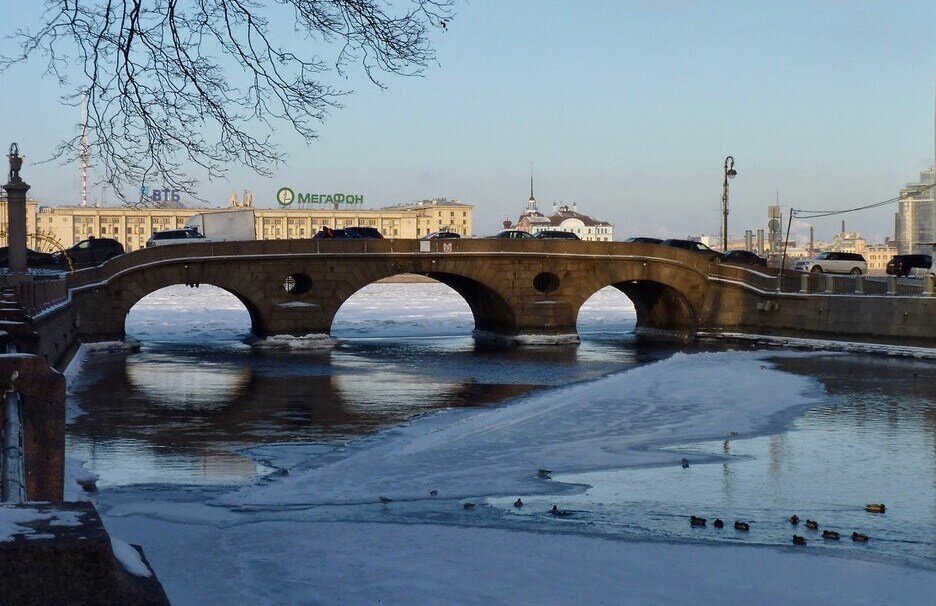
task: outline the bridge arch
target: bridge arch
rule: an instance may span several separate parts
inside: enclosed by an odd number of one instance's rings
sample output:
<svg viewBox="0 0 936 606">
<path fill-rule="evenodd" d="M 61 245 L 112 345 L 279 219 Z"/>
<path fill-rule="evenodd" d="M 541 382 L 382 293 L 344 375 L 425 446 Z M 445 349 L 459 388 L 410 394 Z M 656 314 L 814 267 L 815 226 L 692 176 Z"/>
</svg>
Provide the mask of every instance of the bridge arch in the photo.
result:
<svg viewBox="0 0 936 606">
<path fill-rule="evenodd" d="M 256 304 L 239 289 L 230 287 L 214 281 L 201 281 L 197 286 L 214 286 L 233 296 L 244 306 L 250 319 L 250 332 L 255 335 L 260 336 L 266 335 L 267 323 Z M 146 292 L 142 290 L 134 290 L 132 294 L 121 301 L 121 308 L 115 316 L 120 318 L 120 335 L 127 335 L 127 319 L 135 306 L 146 297 L 163 289 L 173 286 L 193 286 L 197 285 L 169 280 L 165 286 L 160 286 Z"/>
<path fill-rule="evenodd" d="M 209 282 L 202 282 L 196 285 L 176 283 L 157 288 L 147 293 L 141 295 L 139 290 L 122 301 L 122 306 L 126 306 L 126 313 L 118 314 L 122 319 L 120 328 L 122 336 L 127 334 L 127 324 L 133 311 L 141 301 L 165 289 L 175 286 L 189 286 L 193 288 L 214 287 L 235 298 L 246 312 L 249 318 L 250 332 L 255 335 L 262 335 L 266 329 L 266 323 L 262 314 L 250 298 L 232 289 Z"/>
<path fill-rule="evenodd" d="M 336 299 L 334 307 L 329 316 L 328 327 L 329 332 L 338 312 L 346 302 L 363 289 L 386 277 L 408 274 L 426 277 L 445 285 L 457 293 L 465 302 L 471 311 L 475 330 L 497 333 L 514 331 L 516 319 L 514 310 L 504 297 L 498 291 L 475 278 L 447 271 L 401 271 L 374 279 L 365 280 L 344 292 Z"/>
<path fill-rule="evenodd" d="M 574 314 L 577 322 L 582 305 L 593 295 L 604 288 L 611 286 L 625 294 L 633 303 L 636 313 L 636 325 L 638 329 L 679 333 L 690 333 L 695 331 L 702 322 L 700 314 L 707 288 L 707 276 L 695 267 L 677 262 L 649 264 L 645 262 L 623 261 L 610 266 L 607 275 L 593 277 L 588 287 L 581 296 L 575 299 Z"/>
</svg>

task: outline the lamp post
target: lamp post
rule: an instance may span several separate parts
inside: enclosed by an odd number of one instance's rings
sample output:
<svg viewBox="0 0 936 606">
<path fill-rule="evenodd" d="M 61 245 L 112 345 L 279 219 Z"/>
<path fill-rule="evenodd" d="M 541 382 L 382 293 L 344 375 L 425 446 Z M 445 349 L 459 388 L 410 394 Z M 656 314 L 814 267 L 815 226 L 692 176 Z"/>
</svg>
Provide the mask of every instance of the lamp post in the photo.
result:
<svg viewBox="0 0 936 606">
<path fill-rule="evenodd" d="M 723 185 L 722 208 L 723 217 L 722 230 L 722 240 L 723 252 L 727 252 L 728 248 L 728 180 L 735 177 L 738 173 L 734 169 L 734 158 L 731 156 L 727 156 L 724 163 L 724 178 Z"/>
</svg>

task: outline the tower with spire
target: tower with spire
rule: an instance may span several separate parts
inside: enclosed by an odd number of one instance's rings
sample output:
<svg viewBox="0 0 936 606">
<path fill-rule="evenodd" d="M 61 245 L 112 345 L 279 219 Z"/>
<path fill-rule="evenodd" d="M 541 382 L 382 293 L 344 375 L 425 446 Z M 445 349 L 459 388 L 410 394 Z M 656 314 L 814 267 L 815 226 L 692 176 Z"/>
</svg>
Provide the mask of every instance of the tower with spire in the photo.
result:
<svg viewBox="0 0 936 606">
<path fill-rule="evenodd" d="M 530 183 L 530 196 L 527 203 L 526 209 L 526 213 L 528 214 L 537 213 L 536 201 L 534 195 L 534 180 L 533 175 L 531 170 Z"/>
</svg>

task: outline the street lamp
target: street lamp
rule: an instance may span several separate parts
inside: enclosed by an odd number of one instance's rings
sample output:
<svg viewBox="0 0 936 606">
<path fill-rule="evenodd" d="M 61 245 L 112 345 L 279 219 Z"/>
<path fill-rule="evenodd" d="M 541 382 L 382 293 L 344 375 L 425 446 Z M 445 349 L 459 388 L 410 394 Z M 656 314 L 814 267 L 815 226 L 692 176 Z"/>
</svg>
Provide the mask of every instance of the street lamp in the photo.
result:
<svg viewBox="0 0 936 606">
<path fill-rule="evenodd" d="M 724 163 L 724 178 L 723 185 L 722 208 L 723 217 L 722 232 L 722 238 L 723 252 L 727 252 L 728 248 L 728 180 L 736 176 L 737 172 L 734 168 L 734 158 L 731 156 L 727 156 Z"/>
</svg>

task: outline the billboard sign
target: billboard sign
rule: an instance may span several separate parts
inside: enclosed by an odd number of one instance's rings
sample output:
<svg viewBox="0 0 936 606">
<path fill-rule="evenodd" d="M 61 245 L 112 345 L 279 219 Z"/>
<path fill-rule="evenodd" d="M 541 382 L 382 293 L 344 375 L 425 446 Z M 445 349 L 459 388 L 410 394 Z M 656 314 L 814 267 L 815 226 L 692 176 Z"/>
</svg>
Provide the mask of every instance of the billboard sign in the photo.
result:
<svg viewBox="0 0 936 606">
<path fill-rule="evenodd" d="M 277 202 L 284 207 L 288 207 L 295 203 L 299 205 L 330 205 L 337 209 L 341 206 L 354 206 L 363 205 L 365 196 L 357 194 L 333 193 L 334 194 L 320 193 L 309 193 L 295 192 L 291 187 L 282 187 L 277 191 L 276 198 Z"/>
</svg>

